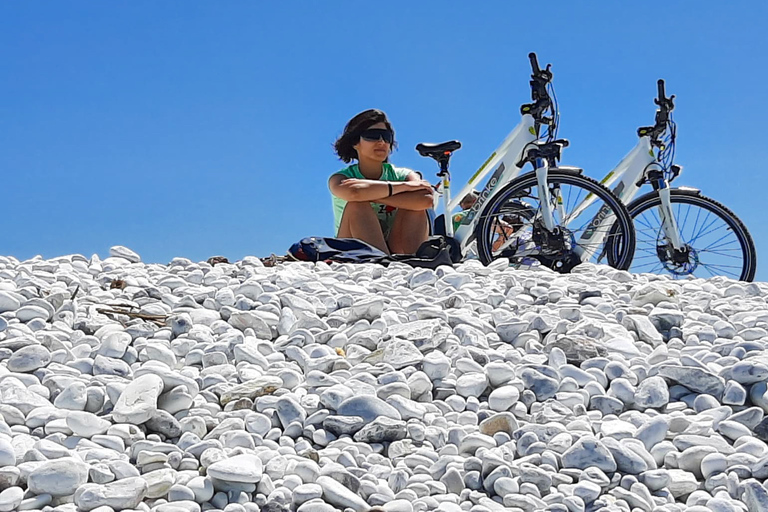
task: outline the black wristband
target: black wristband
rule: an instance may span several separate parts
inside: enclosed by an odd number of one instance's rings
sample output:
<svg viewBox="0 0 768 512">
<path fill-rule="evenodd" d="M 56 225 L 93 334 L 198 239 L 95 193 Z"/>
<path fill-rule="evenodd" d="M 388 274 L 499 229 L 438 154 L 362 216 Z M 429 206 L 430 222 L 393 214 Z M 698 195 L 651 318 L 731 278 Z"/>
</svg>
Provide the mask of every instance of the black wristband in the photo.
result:
<svg viewBox="0 0 768 512">
<path fill-rule="evenodd" d="M 393 187 L 391 183 L 391 182 L 386 183 L 388 184 L 389 189 L 389 193 L 388 197 L 391 197 L 393 194 Z"/>
</svg>

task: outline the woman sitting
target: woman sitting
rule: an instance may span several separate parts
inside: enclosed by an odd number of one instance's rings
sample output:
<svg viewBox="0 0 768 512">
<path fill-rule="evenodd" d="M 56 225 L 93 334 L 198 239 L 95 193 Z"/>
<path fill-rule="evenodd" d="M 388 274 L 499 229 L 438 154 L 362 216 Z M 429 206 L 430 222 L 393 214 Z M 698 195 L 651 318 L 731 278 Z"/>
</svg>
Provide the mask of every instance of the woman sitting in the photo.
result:
<svg viewBox="0 0 768 512">
<path fill-rule="evenodd" d="M 394 167 L 389 162 L 389 156 L 396 145 L 393 128 L 385 113 L 375 108 L 356 114 L 348 123 L 334 146 L 337 155 L 344 163 L 357 162 L 331 175 L 328 183 L 332 196 L 336 233 L 336 237 L 361 239 L 389 254 L 413 254 L 429 235 L 429 223 L 426 211 L 433 207 L 433 189 L 430 183 L 421 179 L 419 174 L 408 169 Z"/>
</svg>

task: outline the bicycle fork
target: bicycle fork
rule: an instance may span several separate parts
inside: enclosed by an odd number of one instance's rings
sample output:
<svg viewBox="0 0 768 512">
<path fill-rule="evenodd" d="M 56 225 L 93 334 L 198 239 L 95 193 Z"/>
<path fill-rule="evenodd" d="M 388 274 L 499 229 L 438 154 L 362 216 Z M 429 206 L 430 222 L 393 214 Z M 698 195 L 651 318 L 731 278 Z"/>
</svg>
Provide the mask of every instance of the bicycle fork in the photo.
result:
<svg viewBox="0 0 768 512">
<path fill-rule="evenodd" d="M 669 183 L 664 174 L 664 170 L 655 165 L 646 169 L 644 178 L 646 182 L 650 183 L 655 192 L 659 195 L 660 204 L 658 210 L 662 229 L 665 239 L 668 243 L 667 248 L 671 248 L 674 252 L 670 256 L 681 253 L 685 251 L 685 245 L 682 241 L 678 227 L 676 218 L 673 211 L 671 201 L 671 190 Z"/>
<path fill-rule="evenodd" d="M 551 233 L 556 234 L 556 230 L 559 231 L 559 227 L 555 225 L 551 199 L 552 199 L 549 189 L 548 182 L 548 172 L 549 166 L 545 159 L 537 159 L 535 171 L 539 193 L 539 198 L 541 206 L 541 219 L 546 229 Z"/>
<path fill-rule="evenodd" d="M 568 248 L 576 257 L 579 261 L 585 261 L 589 256 L 582 246 L 573 243 L 573 240 L 565 240 L 566 232 L 564 229 L 567 225 L 567 219 L 564 205 L 560 193 L 560 186 L 556 185 L 550 190 L 548 178 L 549 164 L 546 159 L 536 159 L 536 171 L 537 184 L 539 192 L 539 199 L 541 207 L 541 221 L 547 231 L 556 237 L 563 237 L 560 244 L 562 249 Z M 562 226 L 555 220 L 555 212 L 563 224 Z"/>
<path fill-rule="evenodd" d="M 675 252 L 680 252 L 685 248 L 681 238 L 675 216 L 672 209 L 671 198 L 671 190 L 666 180 L 662 178 L 658 180 L 654 180 L 653 185 L 659 195 L 660 202 L 659 211 L 663 231 L 667 241 L 671 245 Z"/>
<path fill-rule="evenodd" d="M 556 189 L 554 198 L 551 192 L 550 194 L 548 179 L 549 163 L 546 159 L 538 158 L 532 160 L 537 183 L 540 208 L 533 223 L 540 222 L 547 233 L 558 237 L 562 232 L 561 227 L 555 222 L 555 211 L 553 208 L 553 200 L 557 202 L 557 212 L 562 220 L 564 217 L 562 202 L 559 196 L 559 189 Z M 517 237 L 511 237 L 502 244 L 498 249 L 502 252 L 514 244 L 519 244 Z M 525 250 L 517 254 L 528 254 Z M 543 237 L 549 238 L 548 234 Z"/>
</svg>

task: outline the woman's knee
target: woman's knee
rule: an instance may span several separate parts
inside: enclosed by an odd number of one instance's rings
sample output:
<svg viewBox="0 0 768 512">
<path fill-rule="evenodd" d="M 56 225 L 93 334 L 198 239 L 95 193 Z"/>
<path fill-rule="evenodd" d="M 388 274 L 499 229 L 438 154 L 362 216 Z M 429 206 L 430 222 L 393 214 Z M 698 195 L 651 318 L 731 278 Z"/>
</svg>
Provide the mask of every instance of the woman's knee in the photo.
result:
<svg viewBox="0 0 768 512">
<path fill-rule="evenodd" d="M 373 209 L 369 201 L 359 202 L 350 201 L 345 204 L 344 212 L 351 211 L 356 212 L 362 212 L 366 213 L 370 210 L 373 214 Z"/>
<path fill-rule="evenodd" d="M 406 231 L 414 230 L 418 231 L 424 228 L 428 228 L 429 220 L 428 216 L 425 211 L 403 210 L 398 210 L 396 220 Z"/>
<path fill-rule="evenodd" d="M 360 234 L 362 229 L 364 233 L 377 228 L 380 230 L 379 221 L 375 211 L 371 206 L 371 202 L 353 202 L 349 201 L 345 206 L 342 216 L 339 232 L 346 232 L 354 231 Z"/>
</svg>

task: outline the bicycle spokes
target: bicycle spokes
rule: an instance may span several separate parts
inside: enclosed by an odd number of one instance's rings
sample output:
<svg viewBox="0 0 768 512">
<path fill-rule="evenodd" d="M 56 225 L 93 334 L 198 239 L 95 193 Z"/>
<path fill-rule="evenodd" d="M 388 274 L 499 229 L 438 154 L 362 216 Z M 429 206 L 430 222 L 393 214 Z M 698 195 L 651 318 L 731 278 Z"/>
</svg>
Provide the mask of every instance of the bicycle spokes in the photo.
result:
<svg viewBox="0 0 768 512">
<path fill-rule="evenodd" d="M 658 209 L 660 202 L 658 196 L 651 194 L 633 203 L 631 210 L 638 239 L 637 251 L 630 270 L 638 272 L 666 273 L 675 278 L 691 276 L 706 278 L 721 275 L 735 279 L 750 280 L 754 277 L 756 256 L 752 240 L 742 223 L 726 208 L 715 201 L 700 195 L 689 195 L 673 190 L 671 197 L 672 208 L 683 244 L 681 249 L 676 251 L 665 235 Z"/>
</svg>

